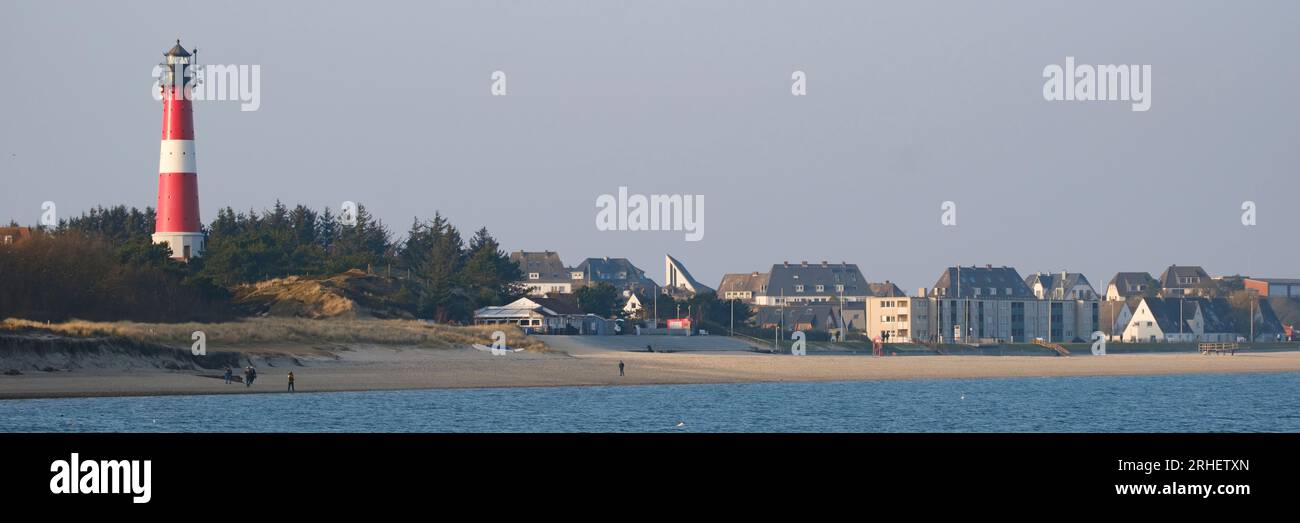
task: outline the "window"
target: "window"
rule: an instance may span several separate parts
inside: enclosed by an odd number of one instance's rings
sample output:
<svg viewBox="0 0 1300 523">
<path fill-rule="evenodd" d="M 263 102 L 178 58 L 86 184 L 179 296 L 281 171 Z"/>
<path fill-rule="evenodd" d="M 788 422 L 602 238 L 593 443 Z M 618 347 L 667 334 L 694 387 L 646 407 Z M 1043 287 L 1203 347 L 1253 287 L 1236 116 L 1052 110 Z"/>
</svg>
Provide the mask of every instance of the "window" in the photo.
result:
<svg viewBox="0 0 1300 523">
<path fill-rule="evenodd" d="M 819 285 L 816 285 L 816 291 L 819 292 L 824 292 L 825 288 L 824 285 Z"/>
<path fill-rule="evenodd" d="M 581 272 L 572 272 L 571 275 L 571 279 L 575 280 L 579 280 L 583 279 L 585 273 Z"/>
<path fill-rule="evenodd" d="M 540 278 L 540 274 L 535 272 L 531 272 L 533 273 L 529 273 L 529 279 L 532 280 L 536 280 Z"/>
<path fill-rule="evenodd" d="M 837 284 L 836 287 L 836 291 L 839 292 L 843 292 L 844 290 L 844 285 L 842 284 Z"/>
<path fill-rule="evenodd" d="M 804 286 L 801 284 L 795 286 L 795 291 L 798 292 L 803 292 L 804 290 Z"/>
</svg>

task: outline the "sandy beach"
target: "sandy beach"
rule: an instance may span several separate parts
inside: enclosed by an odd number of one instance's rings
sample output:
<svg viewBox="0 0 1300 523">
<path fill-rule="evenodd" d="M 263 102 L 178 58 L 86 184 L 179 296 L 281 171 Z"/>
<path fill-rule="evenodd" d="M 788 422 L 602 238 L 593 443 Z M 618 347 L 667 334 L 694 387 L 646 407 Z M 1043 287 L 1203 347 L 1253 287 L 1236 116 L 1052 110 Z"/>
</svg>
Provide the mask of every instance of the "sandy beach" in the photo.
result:
<svg viewBox="0 0 1300 523">
<path fill-rule="evenodd" d="M 862 355 L 811 355 L 799 357 L 735 351 L 655 353 L 620 350 L 555 350 L 548 352 L 522 352 L 499 356 L 470 348 L 426 348 L 376 345 L 321 347 L 260 347 L 241 350 L 258 366 L 259 376 L 251 388 L 239 383 L 225 384 L 217 371 L 167 370 L 148 368 L 82 369 L 0 376 L 0 399 L 137 395 L 285 393 L 287 372 L 294 371 L 298 392 L 487 387 L 523 387 L 873 380 L 1219 373 L 1300 372 L 1300 352 L 1246 352 L 1235 355 L 1205 356 L 1195 353 L 1118 354 L 1103 356 L 920 356 L 874 357 Z M 619 377 L 618 361 L 626 363 L 626 376 Z"/>
</svg>

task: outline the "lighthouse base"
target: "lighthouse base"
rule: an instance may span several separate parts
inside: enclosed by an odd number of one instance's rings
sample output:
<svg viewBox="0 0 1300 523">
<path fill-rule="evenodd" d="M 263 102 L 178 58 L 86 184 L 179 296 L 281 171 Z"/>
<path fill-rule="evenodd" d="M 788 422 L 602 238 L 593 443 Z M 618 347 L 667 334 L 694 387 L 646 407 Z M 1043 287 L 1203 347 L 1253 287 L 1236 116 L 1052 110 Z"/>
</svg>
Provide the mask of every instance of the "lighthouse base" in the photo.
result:
<svg viewBox="0 0 1300 523">
<path fill-rule="evenodd" d="M 167 244 L 171 250 L 173 259 L 187 260 L 192 257 L 201 255 L 204 247 L 204 237 L 202 233 L 182 232 L 159 232 L 152 235 L 152 243 L 157 244 Z"/>
</svg>

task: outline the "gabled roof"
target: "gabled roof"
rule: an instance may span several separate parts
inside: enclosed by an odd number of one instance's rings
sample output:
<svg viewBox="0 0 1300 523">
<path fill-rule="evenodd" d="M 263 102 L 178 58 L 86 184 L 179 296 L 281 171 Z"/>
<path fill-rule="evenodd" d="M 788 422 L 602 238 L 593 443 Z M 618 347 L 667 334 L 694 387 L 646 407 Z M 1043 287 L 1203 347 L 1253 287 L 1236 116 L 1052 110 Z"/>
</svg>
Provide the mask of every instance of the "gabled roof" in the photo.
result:
<svg viewBox="0 0 1300 523">
<path fill-rule="evenodd" d="M 764 286 L 768 284 L 769 277 L 768 273 L 751 272 L 753 273 L 734 273 L 724 274 L 718 288 L 718 294 L 722 294 L 726 292 L 749 292 L 757 294 L 762 292 Z"/>
<path fill-rule="evenodd" d="M 1139 285 L 1146 285 L 1148 289 L 1153 290 L 1160 284 L 1149 273 L 1143 272 L 1118 272 L 1110 281 L 1107 287 L 1107 293 L 1110 285 L 1114 285 L 1119 296 L 1129 297 L 1134 296 L 1142 296 L 1145 291 L 1137 290 Z"/>
<path fill-rule="evenodd" d="M 1113 301 L 1105 300 L 1098 302 L 1098 325 L 1100 330 L 1107 335 L 1117 334 L 1112 327 L 1112 320 L 1118 321 L 1122 315 L 1122 311 L 1127 307 L 1130 317 L 1136 310 L 1138 305 L 1142 299 L 1141 297 L 1128 297 L 1123 300 L 1119 300 Z M 1119 324 L 1119 330 L 1123 331 L 1127 324 Z"/>
<path fill-rule="evenodd" d="M 530 281 L 539 282 L 570 282 L 570 271 L 562 262 L 557 252 L 550 251 L 530 252 L 521 250 L 510 253 L 510 260 L 518 264 L 522 273 L 526 277 L 531 273 L 539 273 L 539 279 Z"/>
<path fill-rule="evenodd" d="M 1203 288 L 1212 286 L 1213 282 L 1206 271 L 1201 266 L 1183 266 L 1171 265 L 1160 275 L 1159 282 L 1163 289 L 1180 288 Z M 1189 284 L 1185 284 L 1179 283 L 1178 278 L 1195 277 L 1199 278 L 1199 283 Z"/>
<path fill-rule="evenodd" d="M 1201 299 L 1193 298 L 1178 299 L 1174 298 L 1154 298 L 1148 297 L 1141 300 L 1150 311 L 1157 324 L 1165 334 L 1170 334 L 1182 332 L 1187 333 L 1193 333 L 1195 329 L 1187 321 L 1195 318 L 1196 312 L 1200 306 Z M 1208 330 L 1204 332 L 1218 332 Z"/>
<path fill-rule="evenodd" d="M 1300 324 L 1300 298 L 1290 297 L 1270 297 L 1261 299 L 1268 303 L 1270 310 L 1278 320 L 1282 324 L 1295 326 Z"/>
<path fill-rule="evenodd" d="M 983 267 L 950 267 L 944 271 L 934 286 L 936 294 L 946 297 L 976 297 L 975 288 L 979 289 L 979 297 L 984 298 L 1012 297 L 1017 298 L 1031 298 L 1035 296 L 1015 269 L 1010 267 L 994 267 L 987 265 Z M 995 289 L 996 294 L 990 294 L 989 288 Z M 1011 289 L 1011 295 L 1006 294 L 1006 289 Z"/>
<path fill-rule="evenodd" d="M 1228 300 L 1221 298 L 1210 299 L 1200 298 L 1196 300 L 1199 304 L 1204 323 L 1203 332 L 1208 333 L 1234 333 L 1239 331 L 1235 324 L 1233 310 Z"/>
<path fill-rule="evenodd" d="M 574 315 L 582 315 L 581 310 L 577 307 L 576 300 L 570 295 L 560 295 L 568 298 L 550 297 L 523 297 L 503 306 L 493 306 L 483 307 L 475 311 L 475 318 L 503 318 L 523 316 L 530 311 L 549 316 Z"/>
<path fill-rule="evenodd" d="M 528 300 L 557 314 L 564 315 L 573 315 L 582 314 L 581 310 L 578 306 L 575 295 L 559 295 L 543 297 L 531 297 L 521 298 L 521 300 Z"/>
</svg>

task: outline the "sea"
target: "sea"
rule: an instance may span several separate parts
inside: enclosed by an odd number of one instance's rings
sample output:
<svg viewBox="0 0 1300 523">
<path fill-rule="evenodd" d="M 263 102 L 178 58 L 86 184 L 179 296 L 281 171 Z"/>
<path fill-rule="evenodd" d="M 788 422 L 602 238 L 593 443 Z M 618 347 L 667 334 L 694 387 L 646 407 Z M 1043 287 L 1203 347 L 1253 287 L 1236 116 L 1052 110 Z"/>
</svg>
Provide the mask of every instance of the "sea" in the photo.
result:
<svg viewBox="0 0 1300 523">
<path fill-rule="evenodd" d="M 1300 373 L 1155 376 L 1047 377 L 877 381 L 417 390 L 392 391 L 0 400 L 0 432 L 720 432 L 1300 432 Z"/>
</svg>

